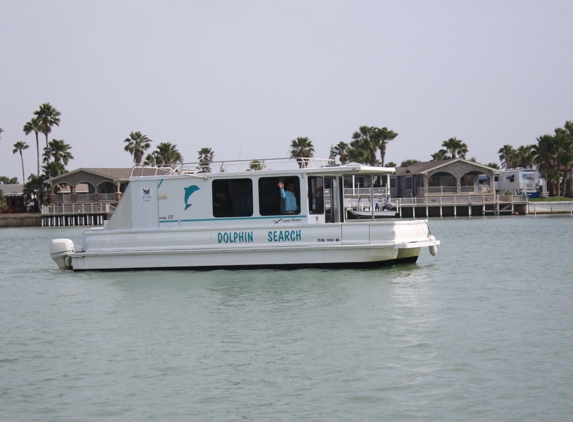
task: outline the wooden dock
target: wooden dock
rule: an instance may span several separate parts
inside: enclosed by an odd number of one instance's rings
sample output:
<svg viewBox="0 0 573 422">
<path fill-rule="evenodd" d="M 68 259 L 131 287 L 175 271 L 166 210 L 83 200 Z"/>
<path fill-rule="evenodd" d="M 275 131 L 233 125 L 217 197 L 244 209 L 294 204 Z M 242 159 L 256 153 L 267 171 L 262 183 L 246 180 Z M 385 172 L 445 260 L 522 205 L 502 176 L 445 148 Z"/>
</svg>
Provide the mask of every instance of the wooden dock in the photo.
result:
<svg viewBox="0 0 573 422">
<path fill-rule="evenodd" d="M 49 227 L 50 226 L 99 226 L 104 224 L 104 221 L 110 218 L 115 208 L 108 203 L 68 203 L 61 205 L 46 205 L 42 206 L 41 226 Z"/>
</svg>

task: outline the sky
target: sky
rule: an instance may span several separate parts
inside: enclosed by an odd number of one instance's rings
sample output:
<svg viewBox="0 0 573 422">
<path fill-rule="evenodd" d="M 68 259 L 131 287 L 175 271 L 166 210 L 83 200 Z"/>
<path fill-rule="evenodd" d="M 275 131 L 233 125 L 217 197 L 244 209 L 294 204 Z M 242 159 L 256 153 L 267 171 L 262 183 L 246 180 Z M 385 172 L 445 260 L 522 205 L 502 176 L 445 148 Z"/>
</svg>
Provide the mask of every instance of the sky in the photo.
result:
<svg viewBox="0 0 573 422">
<path fill-rule="evenodd" d="M 535 143 L 536 139 L 573 119 L 573 24 L 573 0 L 375 0 L 230 0 L 226 1 L 162 0 L 99 0 L 94 2 L 70 0 L 0 0 L 0 129 L 0 175 L 23 178 L 19 155 L 12 153 L 14 142 L 26 141 L 31 147 L 23 152 L 26 175 L 35 171 L 36 150 L 34 134 L 26 136 L 22 129 L 42 103 L 48 102 L 61 112 L 61 122 L 49 136 L 70 143 L 75 159 L 68 164 L 68 171 L 82 167 L 132 167 L 132 156 L 124 150 L 124 140 L 137 130 L 153 140 L 150 152 L 161 142 L 175 143 L 187 163 L 196 161 L 199 148 L 213 148 L 216 160 L 232 160 L 288 157 L 291 140 L 307 136 L 314 144 L 316 157 L 328 157 L 331 146 L 350 139 L 360 126 L 388 127 L 400 135 L 387 146 L 386 160 L 400 164 L 404 159 L 430 160 L 443 141 L 456 136 L 468 145 L 469 155 L 481 163 L 499 162 L 497 151 L 505 144 L 517 146 Z"/>
</svg>

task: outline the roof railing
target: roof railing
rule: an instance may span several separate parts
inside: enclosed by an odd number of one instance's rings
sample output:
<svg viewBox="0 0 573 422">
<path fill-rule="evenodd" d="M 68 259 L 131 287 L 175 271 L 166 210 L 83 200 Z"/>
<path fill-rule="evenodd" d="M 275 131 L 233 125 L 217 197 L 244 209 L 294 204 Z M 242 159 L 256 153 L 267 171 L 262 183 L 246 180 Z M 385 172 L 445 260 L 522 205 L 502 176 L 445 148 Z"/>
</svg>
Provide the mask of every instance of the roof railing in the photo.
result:
<svg viewBox="0 0 573 422">
<path fill-rule="evenodd" d="M 156 175 L 163 171 L 166 174 L 176 174 L 197 175 L 203 173 L 208 173 L 219 172 L 217 173 L 232 172 L 251 171 L 287 169 L 296 164 L 298 168 L 318 168 L 332 166 L 336 165 L 334 159 L 302 157 L 294 157 L 292 158 L 280 158 L 237 160 L 227 160 L 204 162 L 199 161 L 186 163 L 179 163 L 161 166 L 151 165 L 139 165 L 132 168 L 131 176 L 149 176 Z"/>
</svg>

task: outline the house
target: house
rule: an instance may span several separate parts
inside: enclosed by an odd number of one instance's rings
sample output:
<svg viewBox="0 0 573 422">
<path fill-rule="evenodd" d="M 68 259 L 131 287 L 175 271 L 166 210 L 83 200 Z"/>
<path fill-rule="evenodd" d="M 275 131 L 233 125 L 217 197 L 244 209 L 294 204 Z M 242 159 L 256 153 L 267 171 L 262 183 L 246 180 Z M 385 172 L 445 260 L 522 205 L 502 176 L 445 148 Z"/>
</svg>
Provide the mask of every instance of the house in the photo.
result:
<svg viewBox="0 0 573 422">
<path fill-rule="evenodd" d="M 27 211 L 24 198 L 24 184 L 0 184 L 0 191 L 1 189 L 5 198 L 6 198 L 7 206 L 8 208 L 3 212 L 10 213 L 22 213 Z"/>
<path fill-rule="evenodd" d="M 494 173 L 496 169 L 461 158 L 450 159 L 416 163 L 406 167 L 396 167 L 395 173 L 391 178 L 390 192 L 392 197 L 401 197 L 405 198 L 412 197 L 434 195 L 481 194 L 494 194 Z"/>
<path fill-rule="evenodd" d="M 155 174 L 159 172 L 167 172 L 171 169 L 141 168 L 80 168 L 59 176 L 52 178 L 46 181 L 51 185 L 50 200 L 51 204 L 82 203 L 108 203 L 115 205 L 118 203 L 129 182 L 130 176 L 141 176 Z"/>
</svg>

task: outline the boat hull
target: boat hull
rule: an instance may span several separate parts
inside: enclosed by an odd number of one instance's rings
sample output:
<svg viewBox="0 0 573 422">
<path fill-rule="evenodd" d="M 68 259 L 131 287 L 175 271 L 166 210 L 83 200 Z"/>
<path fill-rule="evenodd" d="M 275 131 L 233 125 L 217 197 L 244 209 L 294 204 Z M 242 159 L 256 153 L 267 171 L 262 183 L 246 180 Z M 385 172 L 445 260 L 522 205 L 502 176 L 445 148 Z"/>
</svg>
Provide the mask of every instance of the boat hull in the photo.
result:
<svg viewBox="0 0 573 422">
<path fill-rule="evenodd" d="M 309 268 L 367 268 L 416 262 L 422 247 L 435 246 L 438 242 L 430 240 L 426 221 L 408 221 L 362 222 L 313 226 L 286 225 L 278 230 L 276 226 L 260 227 L 247 232 L 241 231 L 241 227 L 226 227 L 224 231 L 211 229 L 193 229 L 116 232 L 98 229 L 84 233 L 85 251 L 68 253 L 65 263 L 75 271 L 96 270 L 161 269 L 230 269 L 269 268 L 286 269 Z"/>
</svg>

